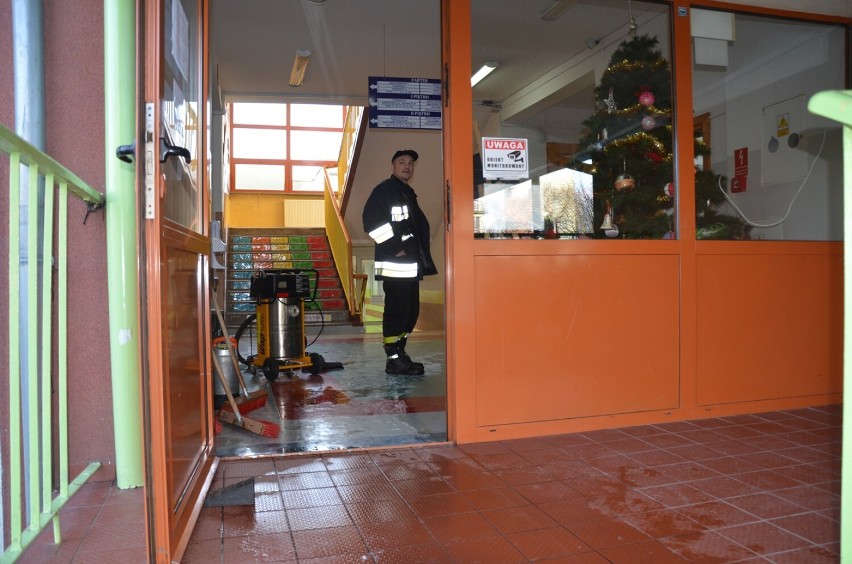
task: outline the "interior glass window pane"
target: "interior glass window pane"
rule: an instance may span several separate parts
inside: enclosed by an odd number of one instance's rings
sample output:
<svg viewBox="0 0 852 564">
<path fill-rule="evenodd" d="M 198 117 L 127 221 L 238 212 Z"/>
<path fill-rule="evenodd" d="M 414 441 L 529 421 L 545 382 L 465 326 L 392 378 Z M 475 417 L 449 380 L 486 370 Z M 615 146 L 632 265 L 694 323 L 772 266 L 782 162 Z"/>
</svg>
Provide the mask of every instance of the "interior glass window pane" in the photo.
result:
<svg viewBox="0 0 852 564">
<path fill-rule="evenodd" d="M 286 153 L 287 138 L 285 130 L 258 129 L 235 127 L 233 131 L 232 148 L 234 158 L 257 159 L 273 159 L 284 160 Z"/>
<path fill-rule="evenodd" d="M 297 160 L 326 161 L 337 161 L 340 149 L 343 132 L 298 131 L 300 130 L 295 130 L 291 132 L 291 143 L 290 160 Z"/>
<path fill-rule="evenodd" d="M 283 165 L 242 164 L 238 163 L 235 166 L 235 185 L 237 190 L 272 190 L 279 191 L 284 190 L 285 182 L 285 169 Z"/>
<path fill-rule="evenodd" d="M 205 197 L 198 166 L 200 161 L 202 134 L 203 130 L 200 126 L 203 113 L 198 81 L 191 78 L 197 75 L 201 63 L 197 49 L 189 48 L 178 61 L 174 57 L 175 51 L 169 50 L 169 64 L 163 64 L 161 112 L 162 135 L 173 145 L 186 149 L 189 153 L 189 162 L 179 158 L 168 159 L 163 165 L 163 169 L 171 169 L 166 176 L 167 185 L 164 196 L 162 211 L 163 216 L 180 224 L 188 229 L 201 233 L 204 229 L 203 201 Z M 184 21 L 193 23 L 179 27 L 185 35 L 181 38 L 186 46 L 199 45 L 199 28 L 194 23 L 198 15 L 196 3 L 184 2 L 174 2 L 175 9 L 181 11 Z M 176 24 L 163 22 L 167 30 L 177 29 Z"/>
<path fill-rule="evenodd" d="M 702 239 L 799 240 L 843 240 L 842 169 L 841 124 L 810 113 L 807 109 L 808 100 L 818 91 L 848 88 L 845 79 L 847 45 L 844 28 L 838 26 L 694 8 L 691 12 L 693 51 L 693 100 L 696 138 L 702 139 L 702 153 L 696 164 L 704 170 L 696 175 L 697 238 Z M 709 209 L 706 202 L 718 202 L 719 216 Z"/>
<path fill-rule="evenodd" d="M 291 107 L 291 125 L 298 127 L 335 128 L 343 128 L 344 113 L 341 106 L 314 104 L 293 104 Z"/>
<path fill-rule="evenodd" d="M 264 103 L 233 103 L 234 124 L 264 125 L 272 125 L 283 126 L 287 124 L 286 104 Z"/>
<path fill-rule="evenodd" d="M 320 191 L 324 190 L 324 174 L 321 166 L 293 166 L 293 191 Z"/>
<path fill-rule="evenodd" d="M 337 193 L 339 189 L 338 182 L 339 184 L 339 170 L 337 166 L 327 168 L 327 173 L 328 173 L 331 186 L 333 192 Z"/>
<path fill-rule="evenodd" d="M 524 3 L 511 3 L 492 27 L 477 25 L 477 21 L 494 21 L 494 5 L 490 0 L 472 0 L 472 67 L 475 72 L 487 63 L 495 70 L 473 85 L 474 117 L 474 227 L 476 238 L 595 239 L 671 239 L 676 237 L 676 191 L 671 188 L 675 175 L 672 121 L 671 21 L 669 4 L 661 2 L 557 2 L 543 14 Z M 521 20 L 536 31 L 519 44 L 515 32 Z M 583 36 L 575 33 L 577 21 L 583 21 Z"/>
</svg>

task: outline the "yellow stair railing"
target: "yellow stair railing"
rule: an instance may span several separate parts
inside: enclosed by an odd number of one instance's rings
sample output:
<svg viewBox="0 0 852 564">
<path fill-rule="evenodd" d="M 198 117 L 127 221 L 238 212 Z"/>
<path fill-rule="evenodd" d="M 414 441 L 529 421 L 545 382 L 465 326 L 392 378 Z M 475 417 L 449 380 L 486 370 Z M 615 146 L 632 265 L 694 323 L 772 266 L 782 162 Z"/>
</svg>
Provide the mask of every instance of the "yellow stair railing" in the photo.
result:
<svg viewBox="0 0 852 564">
<path fill-rule="evenodd" d="M 326 173 L 324 211 L 324 219 L 327 236 L 348 305 L 350 315 L 361 319 L 363 312 L 363 306 L 366 289 L 367 276 L 354 271 L 351 240 L 344 220 L 346 204 L 352 181 L 352 175 L 358 157 L 366 123 L 364 119 L 364 108 L 359 106 L 350 106 L 347 112 L 342 143 L 338 161 L 337 182 L 337 190 L 335 194 L 329 175 Z"/>
</svg>

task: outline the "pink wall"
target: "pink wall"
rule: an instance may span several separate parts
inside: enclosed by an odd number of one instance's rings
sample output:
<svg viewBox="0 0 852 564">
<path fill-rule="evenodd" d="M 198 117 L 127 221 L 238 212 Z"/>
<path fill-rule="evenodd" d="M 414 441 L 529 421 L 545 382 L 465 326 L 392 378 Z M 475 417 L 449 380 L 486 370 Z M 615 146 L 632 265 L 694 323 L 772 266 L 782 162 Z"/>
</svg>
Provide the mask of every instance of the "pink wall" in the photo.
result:
<svg viewBox="0 0 852 564">
<path fill-rule="evenodd" d="M 74 251 L 68 266 L 70 303 L 69 308 L 69 411 L 70 463 L 82 466 L 97 459 L 106 467 L 97 478 L 114 479 L 114 455 L 106 265 L 106 228 L 103 211 L 90 215 L 84 226 L 86 207 L 81 201 L 69 202 L 69 247 Z M 47 152 L 96 189 L 104 191 L 105 172 L 104 155 L 103 0 L 75 0 L 71 2 L 45 2 L 45 36 Z"/>
<path fill-rule="evenodd" d="M 69 284 L 68 376 L 69 380 L 69 459 L 72 477 L 91 461 L 99 461 L 106 467 L 95 475 L 96 480 L 113 479 L 115 474 L 109 343 L 106 258 L 106 229 L 103 212 L 92 213 L 83 225 L 87 210 L 84 203 L 70 197 L 68 206 Z M 46 152 L 98 191 L 104 191 L 104 161 L 103 0 L 69 0 L 44 3 Z M 11 0 L 0 0 L 0 121 L 11 130 L 15 128 L 13 74 Z M 0 227 L 5 234 L 8 228 L 8 201 L 5 197 L 0 206 Z M 8 182 L 8 164 L 4 158 L 0 166 L 0 187 Z M 5 295 L 0 300 L 1 323 L 5 326 L 7 307 Z M 8 374 L 7 354 L 0 354 L 0 373 Z M 0 255 L 7 256 L 7 236 L 0 238 Z M 8 424 L 4 416 L 2 424 L 4 432 L 8 433 Z M 5 396 L 7 387 L 4 381 L 1 394 Z"/>
</svg>

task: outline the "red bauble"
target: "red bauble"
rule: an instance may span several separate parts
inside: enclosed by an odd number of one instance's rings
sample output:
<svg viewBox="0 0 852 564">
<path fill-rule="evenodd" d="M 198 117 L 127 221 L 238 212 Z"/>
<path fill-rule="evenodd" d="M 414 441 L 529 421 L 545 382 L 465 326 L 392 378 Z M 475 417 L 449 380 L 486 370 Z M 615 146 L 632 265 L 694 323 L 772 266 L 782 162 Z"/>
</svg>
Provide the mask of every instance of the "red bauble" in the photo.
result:
<svg viewBox="0 0 852 564">
<path fill-rule="evenodd" d="M 675 188 L 674 183 L 670 182 L 665 185 L 663 190 L 666 196 L 671 197 L 673 198 L 675 193 Z"/>
<path fill-rule="evenodd" d="M 647 153 L 646 152 L 646 156 L 654 165 L 658 165 L 663 162 L 664 158 L 663 155 L 652 151 Z"/>
<path fill-rule="evenodd" d="M 650 106 L 654 104 L 655 100 L 655 96 L 649 91 L 643 91 L 639 97 L 639 103 L 645 106 Z"/>
</svg>

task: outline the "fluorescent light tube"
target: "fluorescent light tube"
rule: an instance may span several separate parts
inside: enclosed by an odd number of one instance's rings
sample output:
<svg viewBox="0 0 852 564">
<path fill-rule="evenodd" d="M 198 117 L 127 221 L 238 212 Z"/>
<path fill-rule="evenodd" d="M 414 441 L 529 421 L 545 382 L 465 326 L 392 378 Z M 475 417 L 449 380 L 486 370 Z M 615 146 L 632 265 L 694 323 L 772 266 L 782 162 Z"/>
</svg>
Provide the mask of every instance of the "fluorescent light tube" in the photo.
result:
<svg viewBox="0 0 852 564">
<path fill-rule="evenodd" d="M 571 6 L 577 1 L 575 0 L 560 0 L 554 4 L 546 11 L 542 14 L 541 19 L 545 21 L 551 22 L 556 20 L 564 14 L 568 9 Z"/>
<path fill-rule="evenodd" d="M 307 49 L 300 49 L 296 51 L 289 80 L 289 85 L 292 87 L 296 87 L 301 86 L 308 64 L 311 55 L 311 51 Z"/>
<path fill-rule="evenodd" d="M 475 86 L 479 82 L 496 69 L 499 63 L 493 62 L 486 62 L 471 78 L 471 87 Z"/>
</svg>

